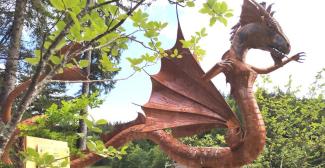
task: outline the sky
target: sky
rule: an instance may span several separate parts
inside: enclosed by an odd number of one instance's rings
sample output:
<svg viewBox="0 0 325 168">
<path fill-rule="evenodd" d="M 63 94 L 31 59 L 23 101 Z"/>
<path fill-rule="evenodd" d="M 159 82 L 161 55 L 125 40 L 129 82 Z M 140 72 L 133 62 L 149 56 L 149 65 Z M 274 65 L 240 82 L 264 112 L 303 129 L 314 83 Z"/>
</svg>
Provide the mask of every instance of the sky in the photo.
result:
<svg viewBox="0 0 325 168">
<path fill-rule="evenodd" d="M 296 62 L 292 62 L 280 69 L 270 74 L 273 84 L 279 86 L 284 86 L 288 81 L 289 76 L 292 74 L 293 86 L 300 86 L 303 95 L 315 78 L 316 73 L 325 67 L 325 54 L 323 53 L 325 34 L 325 22 L 319 18 L 325 18 L 325 1 L 319 0 L 311 0 L 307 1 L 297 0 L 269 0 L 268 3 L 275 3 L 272 9 L 276 11 L 274 16 L 280 24 L 291 43 L 292 50 L 289 57 L 299 52 L 306 52 L 306 60 L 301 64 Z M 226 0 L 229 6 L 234 12 L 234 16 L 228 20 L 228 26 L 226 27 L 219 23 L 212 27 L 209 27 L 209 20 L 208 16 L 198 13 L 200 6 L 206 0 L 196 0 L 196 8 L 179 8 L 180 22 L 186 40 L 192 35 L 203 27 L 207 27 L 208 36 L 202 40 L 200 44 L 202 48 L 206 50 L 206 54 L 200 64 L 206 72 L 209 69 L 216 63 L 220 61 L 224 52 L 228 50 L 230 46 L 229 35 L 231 27 L 238 22 L 241 9 L 242 0 Z M 129 121 L 137 117 L 137 112 L 142 112 L 141 108 L 133 103 L 141 105 L 145 104 L 149 99 L 151 91 L 151 82 L 149 76 L 143 72 L 138 72 L 127 80 L 118 81 L 112 91 L 102 97 L 105 99 L 104 103 L 101 107 L 90 110 L 90 114 L 96 119 L 103 118 L 109 121 Z M 167 0 L 158 0 L 154 4 L 144 10 L 150 14 L 150 19 L 168 22 L 168 26 L 161 33 L 160 37 L 165 49 L 171 48 L 175 42 L 177 27 L 177 23 L 175 11 L 175 6 L 167 4 Z M 127 77 L 134 72 L 125 57 L 139 57 L 144 53 L 148 51 L 138 44 L 130 44 L 129 49 L 122 54 L 121 72 L 116 77 L 116 79 Z M 252 65 L 259 67 L 271 66 L 273 61 L 269 53 L 257 50 L 250 50 L 248 53 L 247 62 Z M 212 80 L 221 93 L 229 93 L 230 87 L 226 84 L 224 75 L 220 75 Z M 154 74 L 158 72 L 160 67 L 160 63 L 145 69 L 149 74 Z"/>
</svg>

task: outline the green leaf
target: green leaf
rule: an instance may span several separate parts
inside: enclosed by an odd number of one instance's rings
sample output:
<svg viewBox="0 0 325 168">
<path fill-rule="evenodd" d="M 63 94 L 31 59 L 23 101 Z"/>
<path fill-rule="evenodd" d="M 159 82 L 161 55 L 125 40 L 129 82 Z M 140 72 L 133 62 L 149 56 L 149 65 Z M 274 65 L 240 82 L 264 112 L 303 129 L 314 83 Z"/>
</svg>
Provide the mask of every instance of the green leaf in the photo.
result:
<svg viewBox="0 0 325 168">
<path fill-rule="evenodd" d="M 169 23 L 163 23 L 160 28 L 162 29 L 166 27 L 168 24 Z"/>
<path fill-rule="evenodd" d="M 41 54 L 40 50 L 36 50 L 34 51 L 35 57 L 27 58 L 26 58 L 23 60 L 32 65 L 37 65 L 39 63 L 40 59 L 40 54 Z"/>
<path fill-rule="evenodd" d="M 27 148 L 26 152 L 30 157 L 39 158 L 40 157 L 39 154 L 35 149 L 31 148 Z"/>
<path fill-rule="evenodd" d="M 173 53 L 175 56 L 178 55 L 178 49 L 174 49 Z"/>
<path fill-rule="evenodd" d="M 55 160 L 54 156 L 47 153 L 44 153 L 41 158 L 42 158 L 43 162 L 46 164 L 50 164 Z"/>
<path fill-rule="evenodd" d="M 225 17 L 229 18 L 233 16 L 234 15 L 230 12 L 228 13 L 227 14 L 226 12 Z"/>
<path fill-rule="evenodd" d="M 219 17 L 218 19 L 222 24 L 223 22 L 224 26 L 227 26 L 227 20 L 223 17 Z"/>
<path fill-rule="evenodd" d="M 99 60 L 101 64 L 99 65 L 102 70 L 106 72 L 112 72 L 120 70 L 114 66 L 117 66 L 111 62 L 106 55 L 103 55 L 100 60 Z"/>
<path fill-rule="evenodd" d="M 212 26 L 216 23 L 217 19 L 216 17 L 211 17 L 210 20 L 209 26 Z"/>
<path fill-rule="evenodd" d="M 70 32 L 72 36 L 76 38 L 77 41 L 80 41 L 81 40 L 80 25 L 79 26 L 76 24 L 75 24 L 70 28 Z M 70 39 L 73 40 L 75 39 Z"/>
<path fill-rule="evenodd" d="M 24 61 L 32 65 L 37 65 L 39 63 L 40 59 L 38 58 L 34 58 L 36 57 L 32 58 L 25 58 Z"/>
<path fill-rule="evenodd" d="M 60 64 L 61 62 L 61 58 L 57 56 L 53 55 L 51 55 L 50 58 L 51 62 L 56 65 Z"/>
<path fill-rule="evenodd" d="M 192 45 L 193 45 L 191 41 L 181 40 L 180 40 L 183 45 L 184 48 L 188 48 Z"/>
<path fill-rule="evenodd" d="M 90 41 L 91 40 L 95 37 L 96 37 L 97 34 L 91 29 L 89 28 L 84 28 L 83 36 L 82 39 L 86 41 Z"/>
<path fill-rule="evenodd" d="M 96 143 L 90 140 L 91 141 L 89 141 L 86 143 L 87 147 L 90 151 L 95 151 L 93 152 L 97 151 L 97 148 Z"/>
<path fill-rule="evenodd" d="M 107 27 L 104 20 L 99 14 L 97 11 L 92 11 L 90 14 L 90 18 L 91 26 L 98 32 L 96 33 L 101 33 L 106 31 L 107 29 Z"/>
<path fill-rule="evenodd" d="M 106 125 L 108 123 L 107 120 L 103 119 L 99 119 L 101 120 L 97 120 L 95 124 L 98 125 Z"/>
<path fill-rule="evenodd" d="M 73 68 L 75 66 L 71 63 L 67 63 L 66 65 L 65 63 L 65 67 L 69 68 Z"/>
<path fill-rule="evenodd" d="M 113 47 L 111 51 L 111 55 L 114 56 L 118 56 L 119 53 L 117 48 L 115 47 Z"/>
<path fill-rule="evenodd" d="M 62 0 L 50 0 L 51 3 L 54 8 L 60 11 L 64 10 L 65 9 L 64 6 L 64 2 L 63 4 Z"/>
<path fill-rule="evenodd" d="M 62 20 L 58 21 L 56 25 L 57 31 L 60 31 L 61 32 L 64 28 L 66 25 L 67 24 L 63 21 Z"/>
<path fill-rule="evenodd" d="M 187 3 L 186 1 L 186 5 L 189 7 L 194 7 L 195 5 L 196 4 L 192 1 L 188 1 Z"/>
<path fill-rule="evenodd" d="M 135 26 L 143 26 L 145 22 L 146 22 L 149 15 L 147 13 L 143 13 L 141 10 L 137 10 L 139 11 L 134 12 L 132 16 L 131 17 L 132 21 L 133 19 L 134 25 Z"/>
<path fill-rule="evenodd" d="M 208 0 L 207 3 L 208 5 L 212 7 L 216 4 L 217 0 Z"/>
<path fill-rule="evenodd" d="M 154 62 L 155 61 L 157 57 L 155 56 L 150 56 L 147 52 L 144 56 L 143 54 L 142 57 L 145 61 L 150 62 Z"/>
<path fill-rule="evenodd" d="M 80 68 L 84 68 L 88 66 L 89 65 L 89 61 L 84 59 L 79 61 L 79 66 Z"/>
<path fill-rule="evenodd" d="M 105 145 L 102 140 L 95 140 L 96 145 L 98 150 L 102 150 L 101 151 L 106 149 Z"/>
<path fill-rule="evenodd" d="M 210 9 L 208 8 L 204 8 L 204 7 L 200 9 L 199 12 L 203 14 L 209 13 L 210 11 Z"/>
<path fill-rule="evenodd" d="M 55 48 L 55 50 L 59 50 L 60 49 L 64 46 L 67 44 L 65 43 L 67 43 L 65 38 L 63 38 L 57 45 Z"/>
<path fill-rule="evenodd" d="M 61 162 L 60 166 L 62 167 L 66 167 L 69 163 L 69 162 L 68 158 L 65 158 L 64 161 Z"/>
<path fill-rule="evenodd" d="M 151 38 L 156 36 L 159 34 L 154 30 L 147 30 L 144 35 L 149 38 Z"/>
<path fill-rule="evenodd" d="M 88 128 L 92 128 L 94 126 L 93 122 L 92 122 L 88 119 L 84 117 L 83 119 Z"/>
<path fill-rule="evenodd" d="M 41 54 L 41 51 L 40 50 L 36 50 L 34 51 L 35 57 L 36 57 L 40 58 Z"/>
<path fill-rule="evenodd" d="M 83 133 L 76 133 L 76 135 L 78 135 L 80 137 L 84 137 L 86 135 Z"/>
<path fill-rule="evenodd" d="M 71 17 L 75 24 L 77 24 L 80 28 L 80 23 L 75 13 L 74 13 L 70 11 L 69 12 L 69 13 Z"/>
<path fill-rule="evenodd" d="M 131 64 L 132 66 L 137 65 L 143 62 L 143 58 L 132 58 L 128 57 L 127 59 Z"/>
<path fill-rule="evenodd" d="M 48 41 L 45 41 L 44 44 L 44 48 L 46 49 L 50 48 L 49 47 L 52 43 Z"/>
<path fill-rule="evenodd" d="M 207 36 L 206 29 L 205 27 L 201 29 L 200 32 L 200 36 L 203 37 Z"/>
<path fill-rule="evenodd" d="M 220 6 L 219 10 L 220 8 L 220 13 L 223 13 L 227 11 L 228 10 L 228 6 L 227 6 L 226 2 L 221 2 Z"/>
<path fill-rule="evenodd" d="M 89 129 L 94 132 L 97 133 L 102 133 L 102 130 L 100 128 L 96 127 L 90 127 Z"/>
<path fill-rule="evenodd" d="M 81 8 L 79 7 L 80 5 L 80 0 L 63 0 L 64 4 L 67 8 L 70 8 L 76 10 L 77 8 Z"/>
<path fill-rule="evenodd" d="M 111 15 L 115 13 L 117 11 L 118 11 L 119 8 L 117 7 L 119 6 L 108 4 L 103 7 L 103 8 L 105 12 L 107 15 Z"/>
</svg>

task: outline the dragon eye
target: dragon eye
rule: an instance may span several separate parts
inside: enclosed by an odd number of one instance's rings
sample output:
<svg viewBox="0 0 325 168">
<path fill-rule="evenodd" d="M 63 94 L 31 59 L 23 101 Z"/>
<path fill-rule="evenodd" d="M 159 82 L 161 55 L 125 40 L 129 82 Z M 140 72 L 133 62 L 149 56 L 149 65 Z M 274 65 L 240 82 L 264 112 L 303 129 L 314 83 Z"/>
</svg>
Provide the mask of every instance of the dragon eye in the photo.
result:
<svg viewBox="0 0 325 168">
<path fill-rule="evenodd" d="M 266 24 L 269 28 L 275 28 L 275 25 L 273 21 L 267 21 Z"/>
</svg>

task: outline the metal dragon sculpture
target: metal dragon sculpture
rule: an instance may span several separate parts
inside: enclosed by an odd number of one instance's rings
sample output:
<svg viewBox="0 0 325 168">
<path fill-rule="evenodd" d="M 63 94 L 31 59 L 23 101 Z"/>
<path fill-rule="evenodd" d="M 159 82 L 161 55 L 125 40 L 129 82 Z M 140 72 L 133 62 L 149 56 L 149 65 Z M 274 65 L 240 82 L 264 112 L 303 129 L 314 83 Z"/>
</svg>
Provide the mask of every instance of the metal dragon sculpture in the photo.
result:
<svg viewBox="0 0 325 168">
<path fill-rule="evenodd" d="M 148 103 L 142 106 L 145 116 L 141 115 L 134 121 L 117 127 L 115 131 L 102 137 L 107 146 L 119 147 L 130 141 L 138 139 L 149 139 L 156 143 L 169 157 L 177 162 L 187 166 L 196 168 L 205 167 L 239 167 L 255 160 L 262 151 L 265 144 L 266 133 L 263 119 L 253 93 L 253 85 L 257 75 L 269 73 L 292 61 L 302 62 L 305 53 L 299 53 L 291 57 L 286 56 L 290 51 L 290 43 L 277 22 L 273 17 L 274 12 L 271 11 L 271 5 L 267 7 L 265 3 L 258 3 L 253 0 L 244 0 L 239 23 L 234 26 L 231 35 L 231 48 L 222 56 L 222 60 L 213 67 L 206 74 L 188 49 L 182 47 L 180 40 L 184 39 L 180 26 L 178 28 L 177 40 L 175 46 L 166 52 L 171 54 L 176 48 L 183 57 L 181 59 L 166 57 L 161 59 L 161 69 L 159 73 L 151 76 L 152 86 L 152 93 Z M 213 128 L 227 128 L 226 141 L 229 147 L 194 147 L 188 146 L 179 141 L 178 137 L 188 136 L 207 131 Z M 231 86 L 231 94 L 239 107 L 242 117 L 241 124 L 236 115 L 230 108 L 222 96 L 209 79 L 223 72 Z M 267 68 L 258 68 L 245 63 L 246 52 L 252 48 L 269 51 L 274 61 L 274 65 Z M 84 157 L 72 159 L 70 167 L 84 167 L 98 161 L 101 157 L 93 153 L 88 153 Z M 163 130 L 167 128 L 171 129 L 171 134 Z"/>
<path fill-rule="evenodd" d="M 292 61 L 302 62 L 305 53 L 299 53 L 289 58 L 284 59 L 290 51 L 290 44 L 277 21 L 273 18 L 272 5 L 266 7 L 266 3 L 258 3 L 253 0 L 244 0 L 239 23 L 233 27 L 231 39 L 232 44 L 230 49 L 223 55 L 222 60 L 213 67 L 206 74 L 188 49 L 182 47 L 180 40 L 184 39 L 180 26 L 178 28 L 177 41 L 173 48 L 166 52 L 170 53 L 177 48 L 183 59 L 169 58 L 162 58 L 161 63 L 161 69 L 159 73 L 151 76 L 152 86 L 152 92 L 149 102 L 142 106 L 145 116 L 141 116 L 135 121 L 124 126 L 111 134 L 103 137 L 107 146 L 119 147 L 129 141 L 137 139 L 149 139 L 153 141 L 172 159 L 189 167 L 238 167 L 250 163 L 257 158 L 262 151 L 265 144 L 265 138 L 266 134 L 263 120 L 253 93 L 253 85 L 257 75 L 269 73 Z M 214 148 L 208 147 L 191 147 L 184 144 L 174 137 L 187 136 L 206 131 L 218 127 L 227 128 L 226 141 L 229 147 Z M 240 123 L 236 115 L 229 107 L 222 96 L 209 79 L 223 72 L 231 86 L 231 94 L 238 104 L 244 123 Z M 264 69 L 251 66 L 245 63 L 246 52 L 252 48 L 265 50 L 270 52 L 275 64 L 270 67 Z M 94 154 L 90 154 L 83 158 L 72 161 L 72 167 L 94 163 L 100 157 Z M 171 129 L 171 134 L 164 131 L 167 127 Z"/>
</svg>

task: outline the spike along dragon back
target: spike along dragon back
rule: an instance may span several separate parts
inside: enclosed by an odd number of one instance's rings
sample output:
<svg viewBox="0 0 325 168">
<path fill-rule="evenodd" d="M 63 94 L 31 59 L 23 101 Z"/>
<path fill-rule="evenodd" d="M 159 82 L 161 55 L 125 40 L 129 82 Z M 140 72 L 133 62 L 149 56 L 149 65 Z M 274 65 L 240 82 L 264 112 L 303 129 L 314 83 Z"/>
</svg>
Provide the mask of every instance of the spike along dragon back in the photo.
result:
<svg viewBox="0 0 325 168">
<path fill-rule="evenodd" d="M 183 48 L 180 40 L 184 39 L 180 26 L 178 28 L 177 41 L 173 48 L 166 52 L 171 54 L 176 48 L 183 57 L 181 59 L 166 57 L 161 59 L 161 69 L 159 73 L 151 76 L 152 86 L 152 93 L 148 103 L 142 106 L 145 116 L 141 116 L 134 124 L 129 124 L 104 137 L 107 146 L 118 147 L 130 141 L 138 139 L 149 139 L 156 143 L 173 160 L 189 167 L 199 168 L 204 167 L 224 167 L 228 168 L 239 167 L 254 161 L 263 150 L 265 143 L 266 133 L 263 119 L 253 93 L 253 85 L 257 75 L 269 73 L 283 66 L 291 61 L 301 62 L 306 54 L 302 52 L 288 58 L 286 55 L 290 52 L 290 42 L 273 16 L 274 12 L 271 9 L 271 5 L 267 7 L 265 3 L 258 3 L 253 0 L 244 0 L 239 23 L 233 27 L 231 37 L 232 44 L 230 49 L 223 55 L 222 60 L 213 67 L 205 74 L 195 58 L 187 48 Z M 227 128 L 226 141 L 229 147 L 196 147 L 188 146 L 179 141 L 176 137 L 188 136 L 208 131 L 213 128 Z M 242 124 L 236 115 L 230 108 L 222 96 L 209 79 L 223 72 L 231 86 L 231 95 L 235 100 L 240 110 L 242 118 Z M 247 51 L 252 48 L 264 50 L 270 52 L 275 65 L 265 68 L 258 68 L 245 63 L 245 58 Z M 84 166 L 96 162 L 100 157 L 94 154 L 89 154 L 82 158 L 72 161 L 72 167 Z M 167 127 L 172 133 L 166 132 Z"/>
</svg>

